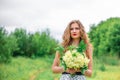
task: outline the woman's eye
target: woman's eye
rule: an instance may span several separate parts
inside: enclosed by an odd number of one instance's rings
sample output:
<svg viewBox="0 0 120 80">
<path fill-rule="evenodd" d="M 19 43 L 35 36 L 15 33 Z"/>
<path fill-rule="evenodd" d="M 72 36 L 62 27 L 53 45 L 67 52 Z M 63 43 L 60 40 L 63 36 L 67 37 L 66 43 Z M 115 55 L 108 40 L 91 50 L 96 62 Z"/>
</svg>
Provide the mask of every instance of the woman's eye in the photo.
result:
<svg viewBox="0 0 120 80">
<path fill-rule="evenodd" d="M 79 28 L 74 28 L 77 30 L 79 30 Z"/>
<path fill-rule="evenodd" d="M 70 30 L 73 30 L 73 28 L 70 28 Z"/>
<path fill-rule="evenodd" d="M 70 30 L 79 30 L 79 28 L 70 28 Z"/>
</svg>

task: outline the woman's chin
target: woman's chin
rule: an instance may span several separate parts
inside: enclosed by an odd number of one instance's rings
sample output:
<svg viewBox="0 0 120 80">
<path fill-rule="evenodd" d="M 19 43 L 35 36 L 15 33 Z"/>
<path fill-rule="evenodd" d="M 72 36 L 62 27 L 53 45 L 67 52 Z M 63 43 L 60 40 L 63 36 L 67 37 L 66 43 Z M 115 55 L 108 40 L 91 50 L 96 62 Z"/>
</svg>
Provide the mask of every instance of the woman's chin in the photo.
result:
<svg viewBox="0 0 120 80">
<path fill-rule="evenodd" d="M 75 36 L 71 38 L 75 39 L 79 39 L 79 37 Z"/>
</svg>

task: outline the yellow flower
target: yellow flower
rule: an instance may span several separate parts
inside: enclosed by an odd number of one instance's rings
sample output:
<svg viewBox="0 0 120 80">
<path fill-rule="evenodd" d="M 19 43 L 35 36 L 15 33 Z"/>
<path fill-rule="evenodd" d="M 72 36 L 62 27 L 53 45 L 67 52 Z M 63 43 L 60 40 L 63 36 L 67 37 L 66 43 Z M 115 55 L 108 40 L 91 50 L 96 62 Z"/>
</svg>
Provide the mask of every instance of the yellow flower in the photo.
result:
<svg viewBox="0 0 120 80">
<path fill-rule="evenodd" d="M 63 61 L 64 61 L 67 67 L 67 68 L 71 68 L 78 69 L 83 67 L 85 66 L 83 65 L 88 66 L 89 60 L 86 56 L 78 52 L 76 51 L 78 50 L 71 50 L 73 51 L 68 50 L 63 57 Z"/>
</svg>

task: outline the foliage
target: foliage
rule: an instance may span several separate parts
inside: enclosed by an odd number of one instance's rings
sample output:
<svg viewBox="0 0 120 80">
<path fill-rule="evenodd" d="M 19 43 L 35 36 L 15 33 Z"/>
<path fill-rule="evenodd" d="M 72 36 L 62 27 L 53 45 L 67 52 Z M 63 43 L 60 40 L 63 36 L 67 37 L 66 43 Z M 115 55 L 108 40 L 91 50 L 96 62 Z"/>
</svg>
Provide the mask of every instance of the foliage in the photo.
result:
<svg viewBox="0 0 120 80">
<path fill-rule="evenodd" d="M 95 52 L 94 56 L 109 55 L 109 56 L 112 55 L 118 55 L 120 58 L 120 45 L 119 47 L 120 43 L 119 45 L 120 41 L 120 30 L 119 32 L 120 28 L 120 18 L 110 18 L 105 21 L 102 21 L 97 25 L 94 24 L 92 25 L 91 26 L 89 34 L 89 36 L 94 47 L 94 54 Z"/>
<path fill-rule="evenodd" d="M 105 71 L 106 69 L 104 64 L 101 64 L 100 68 L 98 68 L 102 71 Z"/>
<path fill-rule="evenodd" d="M 38 32 L 35 33 L 32 38 L 32 42 L 34 50 L 34 52 L 35 54 L 33 55 L 38 56 L 50 55 L 54 53 L 55 53 L 54 47 L 56 47 L 57 43 L 57 41 L 53 38 L 50 36 L 50 32 L 49 29 L 46 29 L 46 30 L 40 33 Z"/>
<path fill-rule="evenodd" d="M 8 36 L 7 31 L 3 28 L 5 27 L 0 27 L 0 62 L 8 62 L 12 59 L 11 58 L 13 52 L 16 48 L 17 47 L 16 40 L 13 36 Z"/>
<path fill-rule="evenodd" d="M 49 55 L 54 53 L 54 51 L 53 46 L 54 48 L 57 44 L 57 41 L 53 38 L 50 36 L 50 32 L 49 29 L 47 29 L 44 31 L 40 32 L 36 32 L 33 34 L 30 33 L 28 34 L 25 29 L 20 28 L 16 28 L 14 32 L 12 32 L 10 36 L 14 36 L 16 38 L 18 47 L 13 53 L 13 56 L 25 56 L 35 58 L 33 57 L 38 57 L 46 55 L 46 54 Z"/>
<path fill-rule="evenodd" d="M 28 49 L 27 50 L 28 46 L 29 42 L 28 44 L 28 38 L 26 30 L 21 28 L 16 28 L 14 32 L 10 34 L 12 35 L 9 36 L 14 36 L 15 37 L 17 41 L 18 49 L 15 50 L 13 54 L 13 56 L 15 56 L 22 55 L 20 56 L 28 55 L 26 54 Z"/>
<path fill-rule="evenodd" d="M 77 51 L 81 53 L 83 53 L 86 49 L 86 45 L 82 39 L 78 46 Z"/>
<path fill-rule="evenodd" d="M 19 56 L 24 56 L 33 58 L 38 57 L 44 56 L 47 55 L 53 55 L 51 54 L 55 53 L 54 47 L 56 47 L 56 46 L 58 42 L 59 41 L 56 41 L 51 35 L 50 37 L 50 33 L 49 29 L 47 29 L 41 32 L 36 32 L 32 34 L 31 33 L 27 33 L 25 29 L 20 28 L 16 28 L 15 31 L 14 31 L 9 34 L 7 32 L 4 28 L 5 27 L 0 27 L 0 62 L 9 62 L 11 57 L 14 56 L 14 57 Z"/>
<path fill-rule="evenodd" d="M 6 38 L 7 34 L 4 28 L 2 27 L 0 27 L 0 62 L 3 62 L 1 61 L 6 62 L 10 59 L 9 55 L 11 54 L 8 53 L 7 44 L 6 46 L 7 42 Z"/>
</svg>

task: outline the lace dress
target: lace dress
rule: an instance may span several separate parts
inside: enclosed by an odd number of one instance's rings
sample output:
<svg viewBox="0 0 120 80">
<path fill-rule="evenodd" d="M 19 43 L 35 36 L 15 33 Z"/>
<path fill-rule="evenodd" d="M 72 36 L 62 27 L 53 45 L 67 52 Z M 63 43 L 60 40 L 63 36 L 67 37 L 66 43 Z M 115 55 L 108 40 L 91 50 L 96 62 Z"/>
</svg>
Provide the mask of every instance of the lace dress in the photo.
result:
<svg viewBox="0 0 120 80">
<path fill-rule="evenodd" d="M 85 76 L 80 72 L 74 73 L 76 74 L 72 76 L 72 75 L 66 72 L 63 72 L 60 78 L 60 80 L 86 80 Z"/>
</svg>

